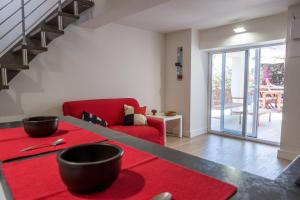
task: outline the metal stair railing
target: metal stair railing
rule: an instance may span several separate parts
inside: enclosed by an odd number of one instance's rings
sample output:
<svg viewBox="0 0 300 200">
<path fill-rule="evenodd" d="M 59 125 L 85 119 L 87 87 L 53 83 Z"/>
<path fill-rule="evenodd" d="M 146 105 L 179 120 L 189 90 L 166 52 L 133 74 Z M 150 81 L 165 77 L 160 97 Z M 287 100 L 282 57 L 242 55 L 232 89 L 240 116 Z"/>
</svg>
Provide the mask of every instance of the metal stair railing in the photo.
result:
<svg viewBox="0 0 300 200">
<path fill-rule="evenodd" d="M 25 14 L 26 8 L 32 1 L 34 4 L 34 0 L 27 0 L 25 3 L 25 0 L 11 0 L 1 8 L 0 9 L 3 14 L 6 8 L 14 2 L 19 1 L 21 5 L 20 7 L 19 7 L 7 17 L 0 23 L 0 29 L 4 30 L 4 25 L 12 18 L 16 16 L 21 13 L 22 18 L 20 20 L 16 21 L 14 25 L 10 28 L 3 34 L 0 35 L 0 42 L 6 39 L 10 40 L 9 43 L 4 46 L 0 43 L 0 57 L 1 57 L 6 53 L 16 44 L 22 39 L 24 43 L 26 39 L 26 34 L 33 30 L 36 26 L 40 23 L 52 12 L 59 7 L 62 3 L 66 1 L 67 0 L 47 0 L 39 1 L 38 5 L 32 8 L 28 13 L 29 14 Z M 27 19 L 37 12 L 38 12 L 41 7 L 46 5 L 47 7 L 46 8 L 46 12 L 40 13 L 38 13 L 41 17 L 38 18 L 33 20 L 34 21 L 30 23 L 26 23 Z M 15 31 L 16 29 L 19 33 L 11 37 L 7 37 Z M 49 7 L 46 3 L 53 3 Z M 20 31 L 18 30 L 21 29 Z"/>
<path fill-rule="evenodd" d="M 34 0 L 27 0 L 25 3 L 25 0 L 17 0 L 21 2 L 21 6 L 8 15 L 5 19 L 0 22 L 0 31 L 9 20 L 15 16 L 21 11 L 21 19 L 17 21 L 12 27 L 7 30 L 4 34 L 0 35 L 0 44 L 4 40 L 16 29 L 21 25 L 21 31 L 15 36 L 11 38 L 8 44 L 0 50 L 0 58 L 6 53 L 22 39 L 22 45 L 27 45 L 26 36 L 29 32 L 33 30 L 38 24 L 45 20 L 48 15 L 56 9 L 58 9 L 58 12 L 62 12 L 62 2 L 64 2 L 67 0 L 52 0 L 52 5 L 51 5 L 46 8 L 46 12 L 41 13 L 42 17 L 36 19 L 26 28 L 26 21 L 30 16 L 36 12 L 46 3 L 51 1 L 51 0 L 44 0 L 30 10 L 28 14 L 25 13 L 26 5 L 27 5 Z M 8 89 L 7 69 L 3 63 L 0 63 L 0 71 L 1 85 L 0 89 Z M 28 65 L 28 55 L 27 48 L 22 48 L 22 61 L 23 65 Z M 4 14 L 5 9 L 12 5 L 16 0 L 9 0 L 4 6 L 0 8 L 0 13 Z M 45 32 L 42 32 L 41 42 L 41 46 L 44 47 L 46 46 L 46 41 Z M 62 17 L 59 21 L 59 28 L 63 28 L 62 25 Z"/>
<path fill-rule="evenodd" d="M 57 9 L 57 15 L 53 17 L 57 17 L 57 26 L 58 30 L 63 31 L 64 28 L 63 19 L 62 3 L 73 3 L 74 12 L 74 16 L 79 17 L 79 11 L 78 4 L 81 0 L 15 0 L 8 0 L 0 9 L 0 17 L 7 15 L 0 23 L 0 62 L 2 56 L 6 55 L 16 44 L 21 42 L 22 56 L 22 62 L 23 66 L 28 67 L 28 51 L 27 40 L 26 36 L 30 33 L 39 25 L 44 24 L 41 22 L 46 22 L 47 18 L 52 13 Z M 0 63 L 0 89 L 8 89 L 8 70 L 12 68 L 7 68 L 7 65 L 14 63 Z M 46 34 L 45 30 L 41 30 L 41 47 L 45 48 L 47 47 Z M 28 6 L 34 2 L 34 6 L 30 7 Z M 18 6 L 13 4 L 17 3 L 21 4 Z M 94 3 L 94 0 L 89 0 L 89 1 Z M 32 18 L 30 22 L 30 17 L 34 17 Z M 9 27 L 7 29 L 5 25 Z M 16 7 L 16 9 L 12 9 Z"/>
</svg>

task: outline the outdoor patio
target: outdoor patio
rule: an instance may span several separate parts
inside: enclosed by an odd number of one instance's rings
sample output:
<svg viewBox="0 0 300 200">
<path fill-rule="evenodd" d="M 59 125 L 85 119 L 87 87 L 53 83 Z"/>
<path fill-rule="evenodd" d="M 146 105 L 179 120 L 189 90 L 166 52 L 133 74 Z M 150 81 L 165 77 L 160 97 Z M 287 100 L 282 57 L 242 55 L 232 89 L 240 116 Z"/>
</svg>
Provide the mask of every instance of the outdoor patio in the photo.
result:
<svg viewBox="0 0 300 200">
<path fill-rule="evenodd" d="M 274 110 L 270 110 L 271 114 L 271 119 L 269 122 L 269 116 L 268 114 L 262 115 L 260 116 L 258 129 L 257 132 L 257 138 L 263 140 L 279 143 L 280 141 L 281 130 L 282 112 Z M 229 111 L 225 111 L 224 126 L 226 129 L 231 130 L 236 130 L 241 131 L 242 129 L 242 123 L 240 123 L 240 116 L 238 115 L 233 115 L 235 114 L 230 115 L 230 111 L 228 110 Z M 218 110 L 213 110 L 212 114 L 211 123 L 211 130 L 220 131 L 220 118 L 218 117 L 217 116 L 220 111 Z M 247 131 L 248 133 L 252 132 L 252 115 L 248 115 L 247 127 Z"/>
</svg>

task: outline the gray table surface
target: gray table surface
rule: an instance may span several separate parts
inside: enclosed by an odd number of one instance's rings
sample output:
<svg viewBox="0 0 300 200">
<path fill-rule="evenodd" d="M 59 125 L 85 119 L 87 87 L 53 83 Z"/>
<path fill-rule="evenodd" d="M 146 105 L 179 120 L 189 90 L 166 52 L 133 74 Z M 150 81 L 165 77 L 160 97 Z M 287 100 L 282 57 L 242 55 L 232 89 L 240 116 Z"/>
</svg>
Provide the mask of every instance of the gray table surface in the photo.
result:
<svg viewBox="0 0 300 200">
<path fill-rule="evenodd" d="M 204 159 L 169 148 L 118 132 L 103 127 L 90 124 L 81 120 L 70 117 L 61 117 L 62 120 L 69 122 L 108 138 L 108 139 L 117 141 L 136 148 L 149 152 L 162 158 L 187 167 L 237 186 L 239 191 L 230 199 L 257 200 L 300 200 L 300 188 L 294 184 L 295 180 L 300 176 L 300 158 L 295 159 L 284 171 L 279 177 L 274 180 L 272 180 L 245 172 L 238 169 L 220 164 Z M 0 200 L 5 199 L 9 200 L 13 199 L 11 193 L 3 176 L 0 167 L 0 180 L 2 188 L 0 186 Z M 0 128 L 22 126 L 19 122 L 0 124 Z"/>
</svg>

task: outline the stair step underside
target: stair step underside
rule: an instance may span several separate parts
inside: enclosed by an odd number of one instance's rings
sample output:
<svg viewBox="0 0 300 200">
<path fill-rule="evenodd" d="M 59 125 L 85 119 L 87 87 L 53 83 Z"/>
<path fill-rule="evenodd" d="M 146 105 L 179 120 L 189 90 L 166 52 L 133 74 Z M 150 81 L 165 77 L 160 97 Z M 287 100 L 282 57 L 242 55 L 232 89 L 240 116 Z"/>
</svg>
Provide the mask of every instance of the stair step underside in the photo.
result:
<svg viewBox="0 0 300 200">
<path fill-rule="evenodd" d="M 21 53 L 22 51 L 22 49 L 27 49 L 29 55 L 30 54 L 36 55 L 38 54 L 46 51 L 49 50 L 45 47 L 38 46 L 24 45 L 23 46 L 22 44 L 18 46 L 13 49 L 13 53 Z"/>
<path fill-rule="evenodd" d="M 65 28 L 69 25 L 73 23 L 79 19 L 79 16 L 75 16 L 74 14 L 63 12 L 59 12 L 61 13 L 56 13 L 51 17 L 47 18 L 49 19 L 45 21 L 46 26 L 47 25 L 50 25 L 54 27 L 57 27 L 58 30 L 58 17 L 61 16 L 62 16 L 62 22 L 63 28 Z"/>
<path fill-rule="evenodd" d="M 64 34 L 64 31 L 58 30 L 58 28 L 54 26 L 46 25 L 44 25 L 36 29 L 32 32 L 31 31 L 30 35 L 29 35 L 31 39 L 40 40 L 41 40 L 41 31 L 42 31 L 46 32 L 46 36 L 47 44 L 56 38 Z"/>
<path fill-rule="evenodd" d="M 80 14 L 85 11 L 94 6 L 94 3 L 90 1 L 84 0 L 78 0 L 78 13 Z M 63 8 L 63 12 L 70 13 L 74 14 L 74 3 L 71 3 L 67 5 Z"/>
<path fill-rule="evenodd" d="M 59 13 L 64 17 L 69 18 L 76 20 L 78 20 L 80 17 L 79 16 L 75 16 L 74 14 L 63 12 Z"/>
</svg>

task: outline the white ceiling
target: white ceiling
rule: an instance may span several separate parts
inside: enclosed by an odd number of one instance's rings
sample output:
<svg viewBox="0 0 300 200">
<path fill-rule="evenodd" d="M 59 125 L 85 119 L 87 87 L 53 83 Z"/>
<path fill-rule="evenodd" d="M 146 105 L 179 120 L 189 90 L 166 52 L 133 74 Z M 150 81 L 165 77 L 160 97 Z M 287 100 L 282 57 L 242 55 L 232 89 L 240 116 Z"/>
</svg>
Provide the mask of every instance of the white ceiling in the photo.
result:
<svg viewBox="0 0 300 200">
<path fill-rule="evenodd" d="M 247 20 L 271 15 L 287 11 L 288 6 L 300 2 L 300 0 L 170 0 L 170 1 L 159 5 L 122 19 L 117 22 L 121 24 L 159 32 L 168 32 L 190 28 L 205 29 L 219 26 Z"/>
</svg>

